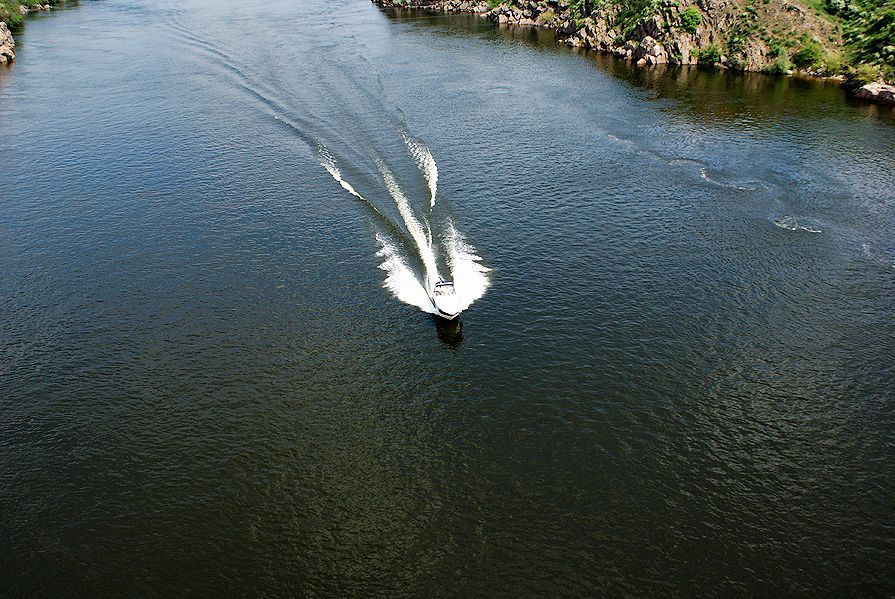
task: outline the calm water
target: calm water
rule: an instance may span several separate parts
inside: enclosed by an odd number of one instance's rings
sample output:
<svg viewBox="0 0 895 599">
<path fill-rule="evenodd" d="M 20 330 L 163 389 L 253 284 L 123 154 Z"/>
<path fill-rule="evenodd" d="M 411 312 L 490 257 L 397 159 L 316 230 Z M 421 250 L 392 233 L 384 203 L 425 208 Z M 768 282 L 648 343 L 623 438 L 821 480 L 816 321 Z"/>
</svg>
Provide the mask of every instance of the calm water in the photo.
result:
<svg viewBox="0 0 895 599">
<path fill-rule="evenodd" d="M 848 100 L 838 87 L 811 82 L 686 70 L 657 73 L 559 47 L 550 33 L 500 29 L 475 17 L 383 12 L 366 2 L 93 1 L 29 20 L 16 65 L 0 71 L 0 591 L 3 597 L 282 596 L 887 595 L 895 591 L 895 124 L 892 111 Z M 462 248 L 468 269 L 454 278 L 483 293 L 452 327 L 394 296 L 412 297 L 424 266 L 400 201 L 433 243 L 436 266 L 446 273 L 452 249 Z M 326 166 L 366 200 L 343 190 Z"/>
</svg>

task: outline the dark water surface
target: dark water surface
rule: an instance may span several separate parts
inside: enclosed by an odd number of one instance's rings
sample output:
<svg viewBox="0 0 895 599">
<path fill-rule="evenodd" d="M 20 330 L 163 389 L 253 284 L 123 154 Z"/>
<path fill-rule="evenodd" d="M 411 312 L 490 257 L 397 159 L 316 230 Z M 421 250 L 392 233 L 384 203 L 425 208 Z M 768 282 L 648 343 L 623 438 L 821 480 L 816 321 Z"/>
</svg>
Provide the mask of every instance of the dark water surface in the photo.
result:
<svg viewBox="0 0 895 599">
<path fill-rule="evenodd" d="M 547 32 L 497 28 L 475 17 L 382 12 L 367 2 L 106 0 L 28 20 L 16 64 L 0 75 L 0 597 L 454 596 L 885 596 L 895 591 L 895 123 L 890 110 L 848 100 L 838 86 L 692 70 L 657 72 L 565 49 Z M 384 290 L 377 234 L 393 234 L 407 263 L 420 270 L 380 171 L 389 169 L 417 211 L 428 204 L 426 181 L 403 145 L 404 134 L 425 142 L 438 164 L 438 201 L 429 221 L 437 238 L 452 221 L 489 268 L 490 290 L 462 315 L 462 330 L 443 325 Z M 324 149 L 368 205 L 347 193 L 320 164 Z"/>
</svg>

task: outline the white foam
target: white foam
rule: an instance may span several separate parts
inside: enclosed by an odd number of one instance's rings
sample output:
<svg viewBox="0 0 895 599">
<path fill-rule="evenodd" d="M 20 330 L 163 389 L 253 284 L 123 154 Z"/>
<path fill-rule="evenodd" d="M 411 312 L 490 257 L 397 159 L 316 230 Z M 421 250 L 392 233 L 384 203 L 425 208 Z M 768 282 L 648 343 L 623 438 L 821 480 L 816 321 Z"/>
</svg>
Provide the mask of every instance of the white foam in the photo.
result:
<svg viewBox="0 0 895 599">
<path fill-rule="evenodd" d="M 762 185 L 751 180 L 749 185 L 740 185 L 736 183 L 727 183 L 711 178 L 708 174 L 707 168 L 703 166 L 700 169 L 700 177 L 707 182 L 718 187 L 743 191 L 755 191 Z"/>
<path fill-rule="evenodd" d="M 424 281 L 420 281 L 416 274 L 409 266 L 401 245 L 384 233 L 376 233 L 376 239 L 380 247 L 375 256 L 382 258 L 379 268 L 387 273 L 382 285 L 398 300 L 432 314 L 437 313 L 426 288 L 430 281 L 440 280 L 430 223 L 424 217 L 422 223 L 414 213 L 409 200 L 386 164 L 380 158 L 373 156 L 385 185 L 396 205 L 407 230 L 416 246 L 416 250 L 424 268 Z M 447 221 L 447 229 L 440 238 L 456 292 L 460 298 L 460 310 L 465 310 L 475 301 L 483 296 L 490 284 L 487 274 L 491 269 L 481 264 L 482 259 L 451 221 Z M 334 157 L 321 145 L 318 149 L 320 163 L 340 185 L 344 190 L 364 202 L 385 218 L 384 214 L 358 192 L 343 177 Z M 434 203 L 434 184 L 431 189 Z"/>
<path fill-rule="evenodd" d="M 475 301 L 482 297 L 490 285 L 490 281 L 487 275 L 490 269 L 481 263 L 482 259 L 476 252 L 474 247 L 467 243 L 464 237 L 456 228 L 452 222 L 448 220 L 448 227 L 444 241 L 447 247 L 447 259 L 453 280 L 455 289 L 461 300 L 460 305 L 461 311 L 466 309 Z"/>
<path fill-rule="evenodd" d="M 366 202 L 367 200 L 361 195 L 346 181 L 342 177 L 341 172 L 336 165 L 335 160 L 329 152 L 325 148 L 321 147 L 318 150 L 321 164 L 340 185 L 344 189 L 354 196 Z"/>
<path fill-rule="evenodd" d="M 383 234 L 377 234 L 376 238 L 381 247 L 376 256 L 384 259 L 378 267 L 386 272 L 386 276 L 382 286 L 390 291 L 395 298 L 407 304 L 417 307 L 425 312 L 434 314 L 436 311 L 426 291 L 406 262 L 398 249 L 398 245 L 394 243 Z"/>
<path fill-rule="evenodd" d="M 418 253 L 424 267 L 426 276 L 435 280 L 440 279 L 434 252 L 431 243 L 419 221 L 414 214 L 409 202 L 390 170 L 380 158 L 374 157 L 387 189 L 394 200 L 401 216 L 408 231 L 416 244 Z"/>
<path fill-rule="evenodd" d="M 822 229 L 816 226 L 802 222 L 800 222 L 798 218 L 793 216 L 784 216 L 772 221 L 775 226 L 792 231 L 800 231 L 815 234 L 822 233 Z"/>
<path fill-rule="evenodd" d="M 415 162 L 427 181 L 430 193 L 430 208 L 435 206 L 437 188 L 438 174 L 437 163 L 426 145 L 422 142 L 409 137 L 406 133 L 402 133 L 406 145 Z"/>
</svg>

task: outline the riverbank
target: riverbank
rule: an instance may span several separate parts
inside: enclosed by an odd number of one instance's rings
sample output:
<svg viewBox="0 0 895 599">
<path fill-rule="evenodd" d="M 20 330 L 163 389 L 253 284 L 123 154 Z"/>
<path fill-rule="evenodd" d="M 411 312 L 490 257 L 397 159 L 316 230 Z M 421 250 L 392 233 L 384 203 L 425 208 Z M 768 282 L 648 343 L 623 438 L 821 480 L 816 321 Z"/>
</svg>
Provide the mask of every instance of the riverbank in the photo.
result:
<svg viewBox="0 0 895 599">
<path fill-rule="evenodd" d="M 57 4 L 57 0 L 0 0 L 0 65 L 12 63 L 15 59 L 15 40 L 10 28 L 16 28 L 22 26 L 24 18 L 29 12 L 50 10 L 53 5 Z"/>
<path fill-rule="evenodd" d="M 837 79 L 856 97 L 877 102 L 895 104 L 895 47 L 895 16 L 885 13 L 873 25 L 877 39 L 855 33 L 856 16 L 850 28 L 844 18 L 788 0 L 698 0 L 694 4 L 673 0 L 635 0 L 624 3 L 588 0 L 513 0 L 501 3 L 463 0 L 373 0 L 382 7 L 431 9 L 440 11 L 474 13 L 500 24 L 551 28 L 560 33 L 565 44 L 612 54 L 642 66 L 707 64 L 718 68 Z M 827 0 L 825 7 L 837 0 Z"/>
</svg>

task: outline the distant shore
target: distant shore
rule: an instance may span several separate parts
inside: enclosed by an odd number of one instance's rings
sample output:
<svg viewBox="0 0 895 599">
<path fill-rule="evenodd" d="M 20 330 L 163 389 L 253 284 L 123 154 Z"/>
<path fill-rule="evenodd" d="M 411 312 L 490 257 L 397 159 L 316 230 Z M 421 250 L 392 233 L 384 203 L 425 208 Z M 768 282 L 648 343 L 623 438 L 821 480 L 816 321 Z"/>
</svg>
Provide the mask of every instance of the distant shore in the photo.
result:
<svg viewBox="0 0 895 599">
<path fill-rule="evenodd" d="M 723 69 L 814 77 L 837 80 L 855 97 L 879 103 L 895 104 L 895 86 L 885 79 L 889 65 L 846 64 L 841 56 L 855 54 L 850 48 L 846 48 L 834 18 L 786 0 L 719 2 L 699 0 L 691 4 L 670 0 L 644 3 L 640 0 L 598 2 L 594 0 L 513 0 L 497 3 L 493 0 L 372 0 L 381 7 L 412 8 L 477 14 L 498 24 L 549 28 L 557 31 L 566 45 L 592 49 L 635 62 L 638 66 L 673 65 L 708 65 Z"/>
<path fill-rule="evenodd" d="M 495 0 L 372 0 L 382 7 L 413 8 L 477 14 L 499 24 L 549 28 L 557 31 L 566 45 L 592 49 L 635 62 L 638 66 L 673 65 L 706 65 L 739 71 L 758 71 L 784 75 L 798 75 L 838 80 L 854 97 L 874 102 L 895 105 L 895 87 L 892 82 L 895 71 L 895 41 L 883 39 L 882 43 L 891 43 L 875 54 L 880 64 L 862 63 L 853 58 L 851 64 L 844 62 L 842 56 L 856 56 L 856 51 L 844 42 L 841 23 L 835 23 L 830 15 L 796 4 L 794 0 L 737 0 L 730 2 L 699 0 L 691 4 L 674 0 L 624 0 L 609 0 L 598 3 L 594 0 L 511 0 L 499 3 Z M 0 66 L 12 63 L 16 58 L 14 37 L 11 29 L 22 25 L 24 17 L 31 12 L 49 10 L 61 0 L 0 0 Z M 830 4 L 840 0 L 826 0 Z"/>
</svg>

